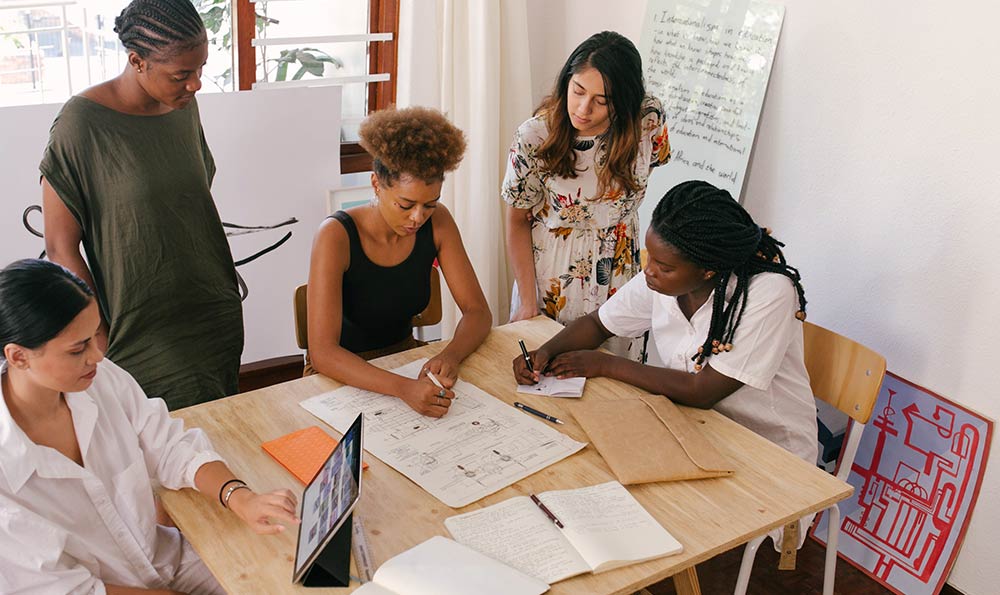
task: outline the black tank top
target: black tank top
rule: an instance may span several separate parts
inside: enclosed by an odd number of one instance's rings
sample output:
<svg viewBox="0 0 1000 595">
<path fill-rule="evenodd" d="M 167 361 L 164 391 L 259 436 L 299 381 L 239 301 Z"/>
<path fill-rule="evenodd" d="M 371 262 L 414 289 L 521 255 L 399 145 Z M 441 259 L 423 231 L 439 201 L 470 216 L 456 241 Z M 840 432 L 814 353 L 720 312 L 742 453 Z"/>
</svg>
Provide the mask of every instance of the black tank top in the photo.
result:
<svg viewBox="0 0 1000 595">
<path fill-rule="evenodd" d="M 387 347 L 401 341 L 412 333 L 411 318 L 426 308 L 430 299 L 430 270 L 437 255 L 433 234 L 432 221 L 428 220 L 417 231 L 414 247 L 406 259 L 397 265 L 386 267 L 373 263 L 364 252 L 354 220 L 345 212 L 339 211 L 330 216 L 343 225 L 349 237 L 350 249 L 350 264 L 343 277 L 343 310 L 340 346 L 356 353 Z"/>
</svg>

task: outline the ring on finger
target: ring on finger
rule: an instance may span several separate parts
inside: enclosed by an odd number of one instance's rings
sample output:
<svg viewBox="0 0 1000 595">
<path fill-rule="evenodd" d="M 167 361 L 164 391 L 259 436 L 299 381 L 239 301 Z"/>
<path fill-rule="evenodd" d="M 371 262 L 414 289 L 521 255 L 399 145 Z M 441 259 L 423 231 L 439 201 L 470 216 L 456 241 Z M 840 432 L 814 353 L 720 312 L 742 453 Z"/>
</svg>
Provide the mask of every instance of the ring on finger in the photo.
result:
<svg viewBox="0 0 1000 595">
<path fill-rule="evenodd" d="M 442 389 L 437 393 L 437 397 L 440 398 L 444 398 L 446 394 L 446 390 Z"/>
</svg>

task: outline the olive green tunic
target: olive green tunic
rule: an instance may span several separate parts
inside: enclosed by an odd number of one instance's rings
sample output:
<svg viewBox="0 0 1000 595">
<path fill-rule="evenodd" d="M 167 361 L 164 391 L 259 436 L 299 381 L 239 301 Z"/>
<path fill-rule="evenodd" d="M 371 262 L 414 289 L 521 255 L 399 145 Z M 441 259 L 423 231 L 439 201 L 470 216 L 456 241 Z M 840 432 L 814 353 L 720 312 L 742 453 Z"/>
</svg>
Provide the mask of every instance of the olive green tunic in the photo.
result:
<svg viewBox="0 0 1000 595">
<path fill-rule="evenodd" d="M 205 140 L 195 100 L 185 108 L 158 116 L 130 116 L 77 96 L 69 99 L 53 123 L 40 170 L 81 226 L 86 257 L 94 278 L 102 314 L 110 326 L 108 358 L 132 374 L 150 397 L 163 397 L 171 410 L 237 393 L 238 371 L 243 344 L 242 312 L 233 258 L 209 189 L 215 173 L 214 161 Z"/>
</svg>

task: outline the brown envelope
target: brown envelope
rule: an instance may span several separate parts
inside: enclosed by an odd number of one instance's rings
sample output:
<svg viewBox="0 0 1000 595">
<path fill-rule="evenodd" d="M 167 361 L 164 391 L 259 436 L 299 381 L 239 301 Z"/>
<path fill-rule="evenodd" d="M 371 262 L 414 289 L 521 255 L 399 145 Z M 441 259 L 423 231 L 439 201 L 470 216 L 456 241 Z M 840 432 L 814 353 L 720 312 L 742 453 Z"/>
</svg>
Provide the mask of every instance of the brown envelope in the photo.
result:
<svg viewBox="0 0 1000 595">
<path fill-rule="evenodd" d="M 666 397 L 650 395 L 627 400 L 573 403 L 571 412 L 621 483 L 627 485 L 652 482 L 708 478 L 733 475 L 734 467 L 725 460 L 685 414 Z"/>
</svg>

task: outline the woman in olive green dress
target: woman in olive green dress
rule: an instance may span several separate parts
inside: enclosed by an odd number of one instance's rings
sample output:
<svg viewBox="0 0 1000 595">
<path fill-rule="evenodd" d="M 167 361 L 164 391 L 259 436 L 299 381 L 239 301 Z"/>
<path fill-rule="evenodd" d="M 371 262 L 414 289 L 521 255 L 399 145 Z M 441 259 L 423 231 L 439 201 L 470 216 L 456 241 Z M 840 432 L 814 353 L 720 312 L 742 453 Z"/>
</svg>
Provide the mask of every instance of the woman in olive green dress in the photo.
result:
<svg viewBox="0 0 1000 595">
<path fill-rule="evenodd" d="M 133 0 L 115 21 L 115 30 L 128 53 L 128 63 L 122 74 L 69 99 L 53 124 L 41 166 L 46 248 L 50 257 L 88 282 L 98 295 L 109 359 L 131 373 L 150 397 L 163 397 L 171 410 L 235 393 L 243 341 L 242 313 L 234 261 L 209 189 L 216 169 L 202 129 L 195 97 L 208 53 L 205 27 L 189 0 Z"/>
</svg>

